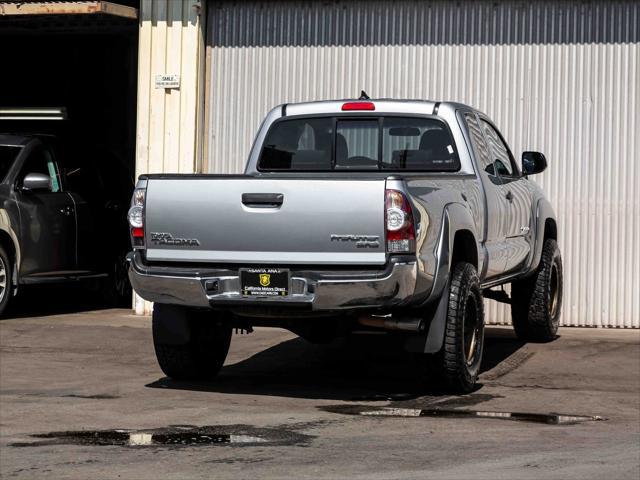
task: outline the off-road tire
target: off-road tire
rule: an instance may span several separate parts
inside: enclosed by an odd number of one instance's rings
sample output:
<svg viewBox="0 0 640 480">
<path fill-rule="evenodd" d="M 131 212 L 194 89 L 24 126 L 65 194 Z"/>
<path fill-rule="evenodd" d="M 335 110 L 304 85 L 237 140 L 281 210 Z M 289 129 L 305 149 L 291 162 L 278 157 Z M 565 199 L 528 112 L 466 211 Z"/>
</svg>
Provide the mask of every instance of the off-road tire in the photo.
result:
<svg viewBox="0 0 640 480">
<path fill-rule="evenodd" d="M 233 330 L 228 326 L 219 322 L 212 313 L 204 315 L 200 312 L 194 311 L 189 314 L 189 341 L 184 344 L 170 344 L 159 341 L 159 334 L 161 318 L 154 311 L 153 322 L 153 329 L 154 345 L 158 364 L 165 375 L 176 380 L 210 380 L 214 378 L 222 367 L 227 355 Z"/>
<path fill-rule="evenodd" d="M 540 263 L 535 273 L 527 278 L 512 283 L 511 296 L 511 310 L 513 327 L 518 338 L 523 341 L 546 342 L 556 339 L 562 303 L 563 285 L 563 274 L 561 254 L 556 241 L 548 238 L 544 243 Z"/>
<path fill-rule="evenodd" d="M 483 298 L 475 266 L 465 262 L 455 264 L 451 273 L 444 343 L 442 349 L 431 358 L 430 371 L 448 392 L 455 393 L 468 393 L 474 389 L 479 374 L 484 344 L 484 311 Z"/>
<path fill-rule="evenodd" d="M 12 266 L 9 257 L 3 247 L 0 245 L 0 283 L 4 283 L 4 287 L 0 287 L 1 291 L 0 292 L 1 297 L 0 300 L 0 318 L 2 318 L 12 295 Z"/>
</svg>

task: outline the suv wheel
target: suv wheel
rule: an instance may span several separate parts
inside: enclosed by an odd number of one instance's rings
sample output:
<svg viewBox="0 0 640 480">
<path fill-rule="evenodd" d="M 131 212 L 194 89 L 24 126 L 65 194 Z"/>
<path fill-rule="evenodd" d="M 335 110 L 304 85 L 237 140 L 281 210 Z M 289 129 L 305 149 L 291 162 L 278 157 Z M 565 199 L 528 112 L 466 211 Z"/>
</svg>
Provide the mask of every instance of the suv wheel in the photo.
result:
<svg viewBox="0 0 640 480">
<path fill-rule="evenodd" d="M 11 263 L 7 254 L 3 247 L 0 245 L 0 316 L 2 316 L 9 302 L 12 292 L 12 284 L 11 286 L 12 272 Z"/>
<path fill-rule="evenodd" d="M 157 359 L 161 369 L 168 377 L 178 380 L 208 380 L 214 378 L 222 367 L 228 352 L 232 333 L 232 329 L 218 320 L 213 312 L 203 312 L 170 305 L 154 304 L 152 324 L 154 344 Z"/>
<path fill-rule="evenodd" d="M 561 312 L 563 288 L 563 272 L 561 255 L 556 241 L 551 238 L 545 241 L 539 266 L 535 274 L 522 280 L 512 283 L 512 298 L 511 309 L 513 326 L 518 338 L 524 341 L 534 341 L 545 342 L 553 340 L 556 336 Z"/>
<path fill-rule="evenodd" d="M 451 276 L 445 332 L 444 344 L 440 352 L 434 355 L 432 362 L 436 374 L 444 383 L 448 390 L 457 393 L 467 393 L 473 390 L 479 374 L 482 359 L 484 343 L 484 311 L 483 298 L 478 277 L 474 266 L 468 263 L 462 262 L 454 266 Z"/>
<path fill-rule="evenodd" d="M 128 277 L 128 264 L 126 260 L 126 254 L 123 252 L 113 256 L 110 263 L 107 277 L 91 284 L 91 288 L 95 289 L 106 306 L 110 307 L 127 308 L 131 307 L 132 297 L 132 289 Z"/>
</svg>

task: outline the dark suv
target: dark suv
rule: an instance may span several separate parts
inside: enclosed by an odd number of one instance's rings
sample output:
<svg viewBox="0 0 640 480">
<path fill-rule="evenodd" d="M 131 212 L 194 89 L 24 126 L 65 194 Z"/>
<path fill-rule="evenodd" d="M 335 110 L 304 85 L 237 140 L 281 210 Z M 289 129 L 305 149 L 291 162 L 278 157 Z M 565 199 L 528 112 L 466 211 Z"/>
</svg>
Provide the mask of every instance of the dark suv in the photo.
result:
<svg viewBox="0 0 640 480">
<path fill-rule="evenodd" d="M 4 312 L 10 299 L 21 285 L 84 280 L 98 280 L 108 300 L 130 299 L 130 288 L 126 275 L 125 255 L 129 245 L 125 213 L 133 187 L 132 180 L 119 162 L 102 149 L 75 148 L 79 155 L 64 150 L 53 136 L 0 134 L 0 316 Z"/>
</svg>

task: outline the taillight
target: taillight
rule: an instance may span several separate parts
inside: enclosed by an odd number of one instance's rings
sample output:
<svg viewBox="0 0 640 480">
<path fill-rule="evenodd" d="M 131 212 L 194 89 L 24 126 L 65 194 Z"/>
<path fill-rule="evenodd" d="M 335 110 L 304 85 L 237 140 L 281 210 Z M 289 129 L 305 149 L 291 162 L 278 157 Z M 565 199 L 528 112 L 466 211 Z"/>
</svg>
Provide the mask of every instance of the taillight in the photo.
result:
<svg viewBox="0 0 640 480">
<path fill-rule="evenodd" d="M 411 205 L 403 193 L 397 190 L 386 189 L 385 212 L 385 218 L 387 251 L 390 253 L 413 253 L 415 250 L 415 228 Z"/>
<path fill-rule="evenodd" d="M 345 111 L 364 110 L 371 111 L 375 110 L 375 105 L 371 102 L 350 102 L 342 104 L 342 110 Z"/>
<path fill-rule="evenodd" d="M 142 188 L 135 188 L 130 208 L 127 215 L 128 221 L 130 226 L 130 230 L 132 245 L 135 248 L 140 248 L 144 247 L 144 212 L 146 189 Z"/>
</svg>

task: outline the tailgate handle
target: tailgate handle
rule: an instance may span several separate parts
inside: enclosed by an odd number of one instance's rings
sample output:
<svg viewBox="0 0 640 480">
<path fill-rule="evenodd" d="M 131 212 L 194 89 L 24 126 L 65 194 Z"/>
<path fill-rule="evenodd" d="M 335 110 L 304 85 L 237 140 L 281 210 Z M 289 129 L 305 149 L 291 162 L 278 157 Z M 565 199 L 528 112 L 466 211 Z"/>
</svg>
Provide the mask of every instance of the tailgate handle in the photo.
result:
<svg viewBox="0 0 640 480">
<path fill-rule="evenodd" d="M 283 203 L 284 194 L 279 193 L 242 193 L 242 203 L 247 206 L 261 208 L 269 208 L 280 207 Z"/>
</svg>

